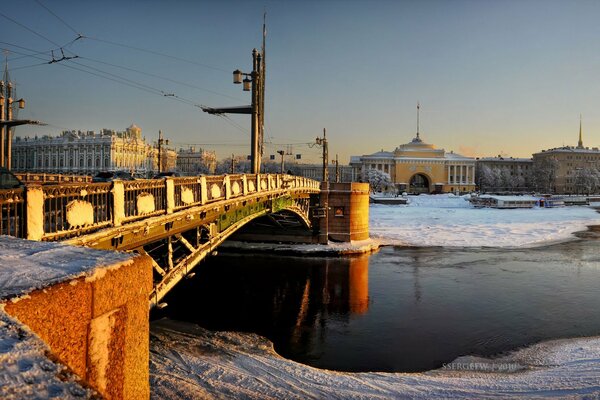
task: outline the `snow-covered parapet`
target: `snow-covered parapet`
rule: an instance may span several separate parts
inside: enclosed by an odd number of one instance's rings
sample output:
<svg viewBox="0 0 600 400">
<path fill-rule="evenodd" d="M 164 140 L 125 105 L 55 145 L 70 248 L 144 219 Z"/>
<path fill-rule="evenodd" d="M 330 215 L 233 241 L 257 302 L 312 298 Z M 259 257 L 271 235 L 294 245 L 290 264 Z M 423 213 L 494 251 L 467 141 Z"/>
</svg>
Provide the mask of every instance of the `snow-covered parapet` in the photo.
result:
<svg viewBox="0 0 600 400">
<path fill-rule="evenodd" d="M 37 289 L 42 289 L 49 286 L 81 277 L 91 278 L 108 266 L 132 262 L 132 254 L 103 251 L 82 247 L 76 247 L 57 243 L 28 241 L 6 236 L 0 236 L 0 300 L 13 299 L 18 296 L 26 295 Z"/>
<path fill-rule="evenodd" d="M 51 397 L 70 398 L 90 397 L 94 391 L 82 388 L 88 385 L 106 398 L 135 399 L 148 397 L 148 300 L 152 285 L 152 267 L 149 257 L 63 245 L 59 243 L 37 242 L 0 236 L 0 398 L 28 398 L 24 393 L 42 393 L 42 397 Z M 56 379 L 43 378 L 49 373 L 53 373 Z M 56 380 L 64 383 L 56 386 L 52 383 Z M 83 386 L 74 384 L 78 380 L 83 381 Z"/>
</svg>

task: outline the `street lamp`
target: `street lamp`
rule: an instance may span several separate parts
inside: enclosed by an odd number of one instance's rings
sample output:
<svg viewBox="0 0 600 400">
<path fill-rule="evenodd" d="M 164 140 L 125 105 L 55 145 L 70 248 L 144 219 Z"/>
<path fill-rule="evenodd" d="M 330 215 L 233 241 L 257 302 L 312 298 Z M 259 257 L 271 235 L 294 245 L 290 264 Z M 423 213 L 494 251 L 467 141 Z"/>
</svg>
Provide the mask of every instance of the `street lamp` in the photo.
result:
<svg viewBox="0 0 600 400">
<path fill-rule="evenodd" d="M 253 60 L 253 69 L 249 74 L 237 69 L 233 73 L 233 84 L 242 84 L 243 90 L 252 92 L 252 101 L 250 106 L 226 107 L 201 107 L 203 111 L 213 115 L 232 114 L 251 114 L 251 147 L 252 173 L 256 174 L 260 173 L 262 141 L 263 136 L 264 114 L 264 84 L 265 80 L 264 57 L 264 42 L 263 45 L 263 53 L 254 48 L 252 52 Z"/>
<path fill-rule="evenodd" d="M 259 116 L 263 114 L 262 105 L 262 89 L 261 79 L 263 79 L 262 70 L 262 55 L 257 49 L 253 49 L 252 53 L 253 59 L 253 70 L 249 73 L 245 73 L 238 69 L 233 72 L 233 84 L 243 84 L 243 91 L 252 91 L 251 113 L 252 117 L 251 130 L 251 139 L 252 145 L 251 149 L 252 169 L 252 173 L 260 174 L 260 140 L 261 134 L 259 120 Z"/>
<path fill-rule="evenodd" d="M 0 143 L 0 166 L 4 167 L 10 170 L 11 166 L 12 138 L 11 126 L 20 125 L 13 120 L 13 103 L 17 102 L 19 110 L 25 108 L 25 99 L 14 100 L 12 99 L 13 89 L 12 83 L 8 82 L 0 81 L 0 118 L 1 122 Z"/>
<path fill-rule="evenodd" d="M 283 174 L 284 174 L 284 157 L 286 153 L 284 150 L 278 150 L 277 153 L 282 156 L 281 157 L 280 173 Z"/>
</svg>

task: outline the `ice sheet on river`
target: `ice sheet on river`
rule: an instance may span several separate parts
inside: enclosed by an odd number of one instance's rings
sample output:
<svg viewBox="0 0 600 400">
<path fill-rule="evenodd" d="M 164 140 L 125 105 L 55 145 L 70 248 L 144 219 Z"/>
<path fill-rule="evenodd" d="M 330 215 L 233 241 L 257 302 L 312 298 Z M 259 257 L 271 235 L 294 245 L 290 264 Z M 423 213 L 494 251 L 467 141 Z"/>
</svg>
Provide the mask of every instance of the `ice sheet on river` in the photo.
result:
<svg viewBox="0 0 600 400">
<path fill-rule="evenodd" d="M 525 247 L 542 245 L 572 238 L 574 232 L 583 231 L 590 225 L 600 225 L 600 214 L 591 208 L 583 206 L 553 208 L 509 209 L 473 208 L 465 198 L 451 195 L 423 195 L 409 197 L 409 206 L 375 204 L 370 206 L 370 235 L 384 244 L 419 246 L 472 247 Z"/>
<path fill-rule="evenodd" d="M 600 393 L 600 337 L 549 341 L 516 351 L 502 358 L 488 359 L 473 357 L 461 357 L 443 369 L 422 373 L 344 373 L 317 369 L 285 359 L 275 353 L 271 341 L 254 334 L 226 332 L 212 332 L 191 324 L 166 320 L 153 323 L 151 331 L 151 378 L 152 398 L 161 399 L 202 398 L 245 398 L 270 399 L 274 398 L 355 399 L 425 398 L 476 398 L 480 399 L 518 397 L 537 398 L 560 397 L 578 398 L 582 397 L 597 398 Z"/>
</svg>

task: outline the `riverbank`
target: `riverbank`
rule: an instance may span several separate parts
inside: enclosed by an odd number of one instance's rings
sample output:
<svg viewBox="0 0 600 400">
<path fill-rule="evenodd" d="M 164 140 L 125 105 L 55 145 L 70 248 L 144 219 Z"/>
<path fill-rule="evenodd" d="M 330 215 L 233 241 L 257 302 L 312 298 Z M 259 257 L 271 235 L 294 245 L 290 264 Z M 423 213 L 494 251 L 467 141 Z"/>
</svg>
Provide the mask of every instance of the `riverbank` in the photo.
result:
<svg viewBox="0 0 600 400">
<path fill-rule="evenodd" d="M 600 337 L 546 341 L 511 353 L 499 358 L 462 357 L 440 369 L 423 373 L 346 373 L 317 369 L 282 358 L 274 351 L 272 342 L 258 335 L 232 332 L 212 332 L 191 324 L 167 320 L 154 322 L 151 329 L 151 362 L 150 366 L 152 399 L 202 398 L 207 399 L 270 399 L 274 398 L 303 399 L 379 399 L 402 398 L 426 399 L 431 398 L 474 398 L 483 399 L 523 397 L 530 398 L 568 397 L 573 398 L 600 396 Z"/>
</svg>

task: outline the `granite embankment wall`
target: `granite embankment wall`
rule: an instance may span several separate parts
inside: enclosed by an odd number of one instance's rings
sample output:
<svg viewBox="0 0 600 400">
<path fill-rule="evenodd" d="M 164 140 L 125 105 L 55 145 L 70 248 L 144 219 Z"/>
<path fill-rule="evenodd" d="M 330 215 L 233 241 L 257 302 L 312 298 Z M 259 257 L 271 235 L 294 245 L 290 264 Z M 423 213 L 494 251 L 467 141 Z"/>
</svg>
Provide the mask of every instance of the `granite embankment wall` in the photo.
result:
<svg viewBox="0 0 600 400">
<path fill-rule="evenodd" d="M 152 289 L 152 266 L 149 257 L 132 256 L 130 260 L 110 265 L 96 265 L 89 275 L 69 280 L 11 299 L 4 299 L 4 310 L 24 324 L 42 339 L 50 348 L 53 356 L 60 362 L 65 365 L 107 399 L 149 399 L 149 308 L 148 295 Z"/>
</svg>

